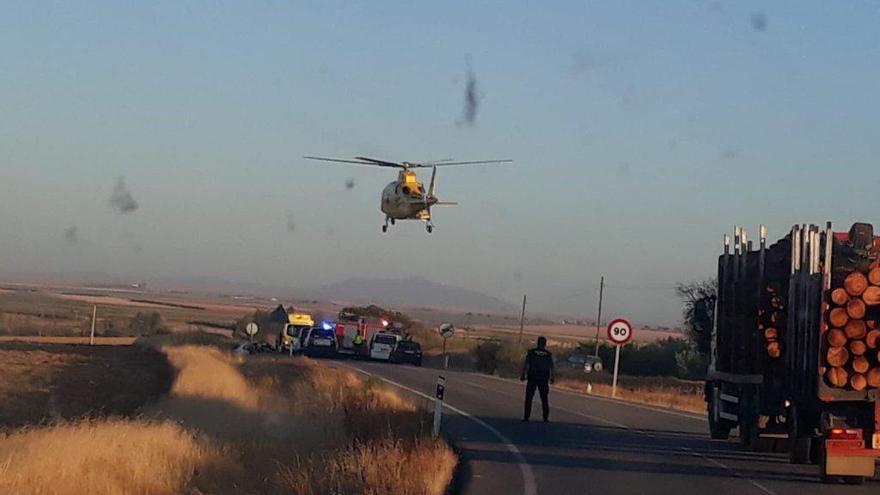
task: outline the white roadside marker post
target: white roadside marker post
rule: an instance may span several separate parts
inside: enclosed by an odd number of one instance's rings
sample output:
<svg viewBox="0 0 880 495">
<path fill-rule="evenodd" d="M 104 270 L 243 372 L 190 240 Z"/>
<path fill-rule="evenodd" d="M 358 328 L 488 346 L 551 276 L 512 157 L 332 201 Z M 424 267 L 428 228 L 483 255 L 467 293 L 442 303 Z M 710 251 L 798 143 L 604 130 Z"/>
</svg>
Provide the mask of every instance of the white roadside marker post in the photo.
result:
<svg viewBox="0 0 880 495">
<path fill-rule="evenodd" d="M 95 333 L 96 319 L 96 315 L 97 307 L 95 304 L 93 307 L 93 312 L 91 321 L 91 325 L 89 345 L 94 345 Z"/>
<path fill-rule="evenodd" d="M 454 335 L 455 329 L 453 325 L 449 323 L 444 323 L 439 326 L 438 331 L 442 338 L 443 336 L 443 350 L 442 352 L 444 361 L 443 364 L 443 368 L 444 370 L 448 369 L 449 361 L 449 356 L 447 352 L 446 347 L 447 339 L 452 337 Z"/>
<path fill-rule="evenodd" d="M 442 409 L 444 397 L 446 380 L 444 376 L 440 375 L 438 378 L 437 382 L 434 406 L 433 429 L 432 434 L 435 439 L 439 436 L 442 416 Z"/>
</svg>

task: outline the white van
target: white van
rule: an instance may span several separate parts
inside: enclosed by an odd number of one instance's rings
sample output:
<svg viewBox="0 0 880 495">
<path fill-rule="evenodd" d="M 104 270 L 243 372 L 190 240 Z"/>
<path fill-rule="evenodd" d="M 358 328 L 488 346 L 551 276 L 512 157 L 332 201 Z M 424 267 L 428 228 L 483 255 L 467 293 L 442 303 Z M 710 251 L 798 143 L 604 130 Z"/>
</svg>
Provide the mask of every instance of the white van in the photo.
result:
<svg viewBox="0 0 880 495">
<path fill-rule="evenodd" d="M 370 358 L 376 360 L 389 361 L 392 353 L 396 347 L 398 343 L 402 340 L 400 336 L 395 334 L 383 332 L 375 333 L 370 342 Z"/>
</svg>

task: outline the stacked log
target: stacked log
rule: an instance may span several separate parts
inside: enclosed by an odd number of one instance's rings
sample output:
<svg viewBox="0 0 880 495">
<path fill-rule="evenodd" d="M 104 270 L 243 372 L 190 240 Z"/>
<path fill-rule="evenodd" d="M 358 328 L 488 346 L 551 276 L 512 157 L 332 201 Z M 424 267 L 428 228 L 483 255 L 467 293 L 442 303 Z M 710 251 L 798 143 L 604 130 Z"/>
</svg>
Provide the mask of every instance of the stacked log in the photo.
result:
<svg viewBox="0 0 880 495">
<path fill-rule="evenodd" d="M 776 283 L 768 283 L 762 291 L 759 303 L 758 315 L 759 327 L 763 332 L 767 355 L 774 360 L 780 358 L 782 354 L 782 345 L 786 324 L 787 316 L 784 301 L 785 296 L 782 292 L 780 285 Z"/>
<path fill-rule="evenodd" d="M 866 269 L 854 268 L 847 274 L 838 287 L 832 288 L 827 295 L 828 309 L 826 316 L 827 329 L 824 334 L 826 347 L 824 358 L 827 368 L 825 375 L 826 382 L 832 387 L 859 391 L 868 388 L 880 388 L 880 324 L 880 259 L 870 264 Z"/>
</svg>

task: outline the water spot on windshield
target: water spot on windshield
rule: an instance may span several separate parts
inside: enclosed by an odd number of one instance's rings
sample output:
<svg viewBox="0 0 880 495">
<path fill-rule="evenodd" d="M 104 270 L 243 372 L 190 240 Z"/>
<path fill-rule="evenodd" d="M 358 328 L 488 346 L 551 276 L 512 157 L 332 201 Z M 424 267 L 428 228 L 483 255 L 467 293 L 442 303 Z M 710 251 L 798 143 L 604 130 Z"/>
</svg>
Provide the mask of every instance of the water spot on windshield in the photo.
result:
<svg viewBox="0 0 880 495">
<path fill-rule="evenodd" d="M 118 178 L 108 202 L 112 208 L 122 215 L 136 211 L 139 207 L 138 203 L 127 188 L 123 176 L 118 177 Z"/>
<path fill-rule="evenodd" d="M 78 241 L 78 237 L 77 228 L 75 225 L 69 227 L 64 230 L 64 237 L 67 242 L 71 244 L 76 244 Z"/>
<path fill-rule="evenodd" d="M 765 32 L 767 28 L 768 21 L 766 15 L 762 12 L 756 12 L 751 14 L 750 19 L 750 23 L 753 29 L 757 32 Z"/>
<path fill-rule="evenodd" d="M 472 126 L 475 122 L 479 107 L 481 96 L 478 91 L 476 76 L 473 70 L 470 58 L 467 61 L 468 68 L 465 85 L 464 105 L 462 118 L 456 125 L 467 125 Z"/>
</svg>

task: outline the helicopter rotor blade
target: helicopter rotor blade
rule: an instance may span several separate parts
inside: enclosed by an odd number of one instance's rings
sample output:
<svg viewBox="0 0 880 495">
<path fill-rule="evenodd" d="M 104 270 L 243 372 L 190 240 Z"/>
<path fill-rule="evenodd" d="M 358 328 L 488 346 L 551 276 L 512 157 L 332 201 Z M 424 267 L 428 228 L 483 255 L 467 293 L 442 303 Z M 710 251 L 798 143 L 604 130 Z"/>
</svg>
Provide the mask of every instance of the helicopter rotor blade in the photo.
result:
<svg viewBox="0 0 880 495">
<path fill-rule="evenodd" d="M 400 168 L 406 168 L 401 164 L 397 164 L 390 162 L 383 162 L 376 160 L 367 159 L 361 160 L 359 157 L 355 160 L 348 160 L 311 156 L 303 156 L 306 159 L 329 162 L 353 164 L 364 166 L 378 166 Z"/>
<path fill-rule="evenodd" d="M 400 168 L 405 168 L 408 166 L 403 163 L 392 162 L 381 160 L 365 157 L 354 157 L 358 160 L 361 160 L 375 164 L 381 166 Z"/>
<path fill-rule="evenodd" d="M 416 168 L 424 168 L 431 167 L 468 165 L 487 164 L 512 163 L 514 161 L 509 159 L 505 159 L 503 160 L 491 160 L 469 161 L 461 161 L 457 162 L 445 161 L 437 163 L 427 164 L 413 164 L 409 167 Z"/>
</svg>

